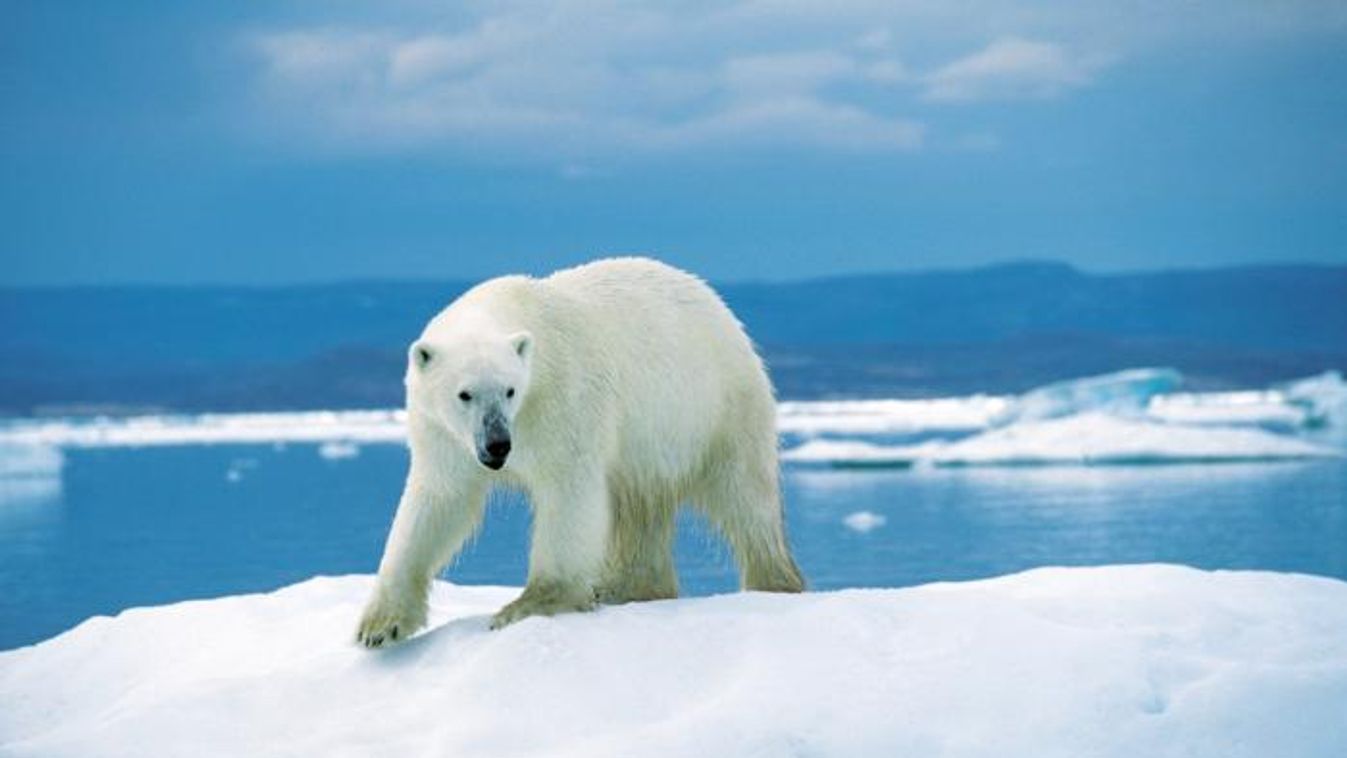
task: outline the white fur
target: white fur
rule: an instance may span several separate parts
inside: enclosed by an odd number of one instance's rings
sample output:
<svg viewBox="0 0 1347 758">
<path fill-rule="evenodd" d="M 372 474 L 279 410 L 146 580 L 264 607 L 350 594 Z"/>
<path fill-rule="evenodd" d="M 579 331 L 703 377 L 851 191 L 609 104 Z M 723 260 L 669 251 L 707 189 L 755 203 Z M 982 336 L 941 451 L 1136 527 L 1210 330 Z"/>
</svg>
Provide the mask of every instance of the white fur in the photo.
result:
<svg viewBox="0 0 1347 758">
<path fill-rule="evenodd" d="M 599 261 L 538 279 L 516 276 L 493 279 L 470 290 L 433 319 L 410 350 L 406 383 L 411 465 L 379 570 L 379 584 L 360 624 L 357 639 L 372 647 L 407 636 L 424 624 L 428 584 L 479 525 L 487 491 L 496 484 L 524 489 L 535 512 L 528 583 L 522 595 L 495 616 L 495 627 L 532 615 L 587 609 L 597 600 L 619 602 L 677 595 L 671 552 L 674 512 L 681 502 L 695 503 L 726 534 L 739 559 L 745 588 L 797 592 L 803 585 L 785 541 L 778 482 L 775 407 L 770 381 L 741 326 L 714 292 L 699 279 L 651 259 L 628 258 Z M 512 447 L 503 467 L 494 471 L 480 461 L 488 427 L 508 431 Z"/>
</svg>

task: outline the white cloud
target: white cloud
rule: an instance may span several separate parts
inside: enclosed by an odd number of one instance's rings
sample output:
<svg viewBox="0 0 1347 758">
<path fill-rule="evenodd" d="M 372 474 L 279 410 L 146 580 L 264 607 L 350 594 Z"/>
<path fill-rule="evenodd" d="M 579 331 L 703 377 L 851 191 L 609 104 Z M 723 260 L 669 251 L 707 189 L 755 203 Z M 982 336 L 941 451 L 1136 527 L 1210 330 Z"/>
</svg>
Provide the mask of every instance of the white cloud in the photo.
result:
<svg viewBox="0 0 1347 758">
<path fill-rule="evenodd" d="M 927 136 L 923 115 L 945 103 L 1059 98 L 1096 83 L 1100 70 L 1181 38 L 1221 42 L 1342 22 L 1343 14 L 1312 0 L 1271 5 L 1250 0 L 1180 3 L 1144 0 L 1123 10 L 1104 2 L 1051 2 L 1029 6 L 977 0 L 952 4 L 943 0 L 731 0 L 674 5 L 650 0 L 568 0 L 549 2 L 509 2 L 429 5 L 413 1 L 366 8 L 361 19 L 334 26 L 330 19 L 249 34 L 248 46 L 256 63 L 257 123 L 268 134 L 280 132 L 305 145 L 361 150 L 428 146 L 468 153 L 589 166 L 622 156 L 714 149 L 793 149 L 885 152 L 919 150 Z M 982 124 L 951 125 L 955 133 L 980 133 Z"/>
<path fill-rule="evenodd" d="M 793 96 L 737 103 L 709 115 L 669 127 L 650 128 L 650 145 L 654 147 L 713 146 L 718 144 L 768 146 L 808 145 L 859 151 L 878 150 L 904 150 L 919 147 L 923 136 L 923 127 L 916 122 L 881 117 L 854 106 L 826 102 L 809 96 Z"/>
<path fill-rule="evenodd" d="M 1001 137 L 993 133 L 983 132 L 976 132 L 955 136 L 946 147 L 958 152 L 968 152 L 983 153 L 997 151 L 1002 145 Z"/>
<path fill-rule="evenodd" d="M 556 36 L 544 25 L 531 27 L 521 19 L 499 19 L 459 32 L 400 36 L 385 32 L 291 31 L 258 35 L 251 43 L 263 66 L 269 112 L 286 114 L 303 135 L 345 145 L 395 145 L 443 143 L 466 149 L 512 149 L 571 162 L 611 151 L 667 152 L 704 147 L 796 147 L 862 150 L 910 150 L 920 145 L 923 127 L 912 119 L 885 113 L 829 91 L 847 85 L 888 87 L 903 79 L 906 71 L 896 59 L 844 51 L 792 50 L 728 55 L 729 49 L 687 59 L 667 44 L 643 47 L 604 35 Z M 660 25 L 647 25 L 648 42 L 658 43 Z M 634 34 L 650 21 L 637 19 L 626 25 Z"/>
<path fill-rule="evenodd" d="M 986 100 L 1042 99 L 1051 98 L 1090 83 L 1093 72 L 1104 63 L 1101 57 L 1086 58 L 1069 54 L 1060 45 L 1011 37 L 996 40 L 982 50 L 943 66 L 926 77 L 925 98 L 938 101 L 968 102 Z"/>
<path fill-rule="evenodd" d="M 377 59 L 388 41 L 384 35 L 347 31 L 318 30 L 265 35 L 256 40 L 257 51 L 266 59 L 268 75 L 273 79 L 288 86 L 314 87 L 336 85 L 358 78 L 365 74 L 371 62 Z"/>
<path fill-rule="evenodd" d="M 753 98 L 792 96 L 812 92 L 831 82 L 857 77 L 858 64 L 853 58 L 839 52 L 819 51 L 781 53 L 731 58 L 725 65 L 724 79 L 727 87 L 737 94 Z"/>
</svg>

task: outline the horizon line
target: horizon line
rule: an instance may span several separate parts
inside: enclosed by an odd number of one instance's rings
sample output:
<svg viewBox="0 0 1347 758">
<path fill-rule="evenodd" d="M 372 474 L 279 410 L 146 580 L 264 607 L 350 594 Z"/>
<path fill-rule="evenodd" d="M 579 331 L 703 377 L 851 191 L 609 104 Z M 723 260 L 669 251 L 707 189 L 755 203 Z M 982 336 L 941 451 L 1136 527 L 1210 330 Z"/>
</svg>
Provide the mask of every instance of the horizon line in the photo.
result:
<svg viewBox="0 0 1347 758">
<path fill-rule="evenodd" d="M 1055 268 L 1086 277 L 1102 278 L 1285 269 L 1322 269 L 1347 270 L 1347 263 L 1316 261 L 1278 261 L 1160 267 L 1114 268 L 1086 268 L 1064 260 L 1047 258 L 1012 258 L 1000 261 L 962 266 L 940 266 L 884 269 L 858 269 L 833 273 L 775 278 L 759 277 L 729 278 L 703 277 L 696 271 L 672 264 L 716 286 L 781 286 L 873 278 L 890 278 L 914 276 L 973 274 L 1003 269 Z M 213 281 L 160 281 L 137 279 L 68 282 L 40 281 L 22 283 L 0 282 L 0 291 L 125 289 L 189 290 L 194 289 L 269 290 L 315 288 L 334 288 L 365 285 L 470 284 L 487 281 L 496 277 L 520 274 L 539 277 L 584 264 L 578 263 L 559 266 L 541 274 L 519 271 L 509 271 L 476 277 L 434 277 L 423 279 L 399 276 L 355 276 L 326 279 L 301 279 L 269 282 L 235 280 Z M 667 262 L 655 255 L 634 253 L 597 256 L 584 263 L 610 258 L 646 257 Z"/>
</svg>

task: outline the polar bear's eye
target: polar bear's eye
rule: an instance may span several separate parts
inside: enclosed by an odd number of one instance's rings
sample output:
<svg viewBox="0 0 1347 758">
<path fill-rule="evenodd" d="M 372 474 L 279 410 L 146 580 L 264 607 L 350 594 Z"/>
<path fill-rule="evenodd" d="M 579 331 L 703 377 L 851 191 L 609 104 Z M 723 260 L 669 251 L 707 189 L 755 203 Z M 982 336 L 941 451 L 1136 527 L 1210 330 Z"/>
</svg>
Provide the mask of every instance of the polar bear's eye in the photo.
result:
<svg viewBox="0 0 1347 758">
<path fill-rule="evenodd" d="M 458 393 L 458 397 L 461 401 L 466 402 L 470 401 L 472 399 L 472 395 L 466 391 L 462 391 Z"/>
<path fill-rule="evenodd" d="M 424 367 L 432 360 L 432 354 L 426 347 L 419 347 L 415 349 L 415 354 L 418 366 Z"/>
<path fill-rule="evenodd" d="M 507 389 L 506 396 L 508 398 L 513 398 L 515 391 L 513 387 Z"/>
</svg>

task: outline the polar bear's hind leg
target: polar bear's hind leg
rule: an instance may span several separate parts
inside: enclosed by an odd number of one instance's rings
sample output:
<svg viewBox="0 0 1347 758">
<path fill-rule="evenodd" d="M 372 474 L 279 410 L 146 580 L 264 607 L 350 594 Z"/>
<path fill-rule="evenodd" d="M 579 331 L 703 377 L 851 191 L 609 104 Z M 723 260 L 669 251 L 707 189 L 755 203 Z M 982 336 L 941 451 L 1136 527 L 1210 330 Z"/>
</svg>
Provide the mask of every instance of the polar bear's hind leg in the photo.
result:
<svg viewBox="0 0 1347 758">
<path fill-rule="evenodd" d="M 701 494 L 696 501 L 728 540 L 740 566 L 742 587 L 747 590 L 778 592 L 801 592 L 804 588 L 803 578 L 791 554 L 786 538 L 775 451 L 754 450 L 750 444 L 747 450 L 722 446 L 708 467 Z"/>
</svg>

